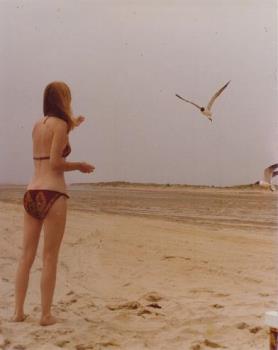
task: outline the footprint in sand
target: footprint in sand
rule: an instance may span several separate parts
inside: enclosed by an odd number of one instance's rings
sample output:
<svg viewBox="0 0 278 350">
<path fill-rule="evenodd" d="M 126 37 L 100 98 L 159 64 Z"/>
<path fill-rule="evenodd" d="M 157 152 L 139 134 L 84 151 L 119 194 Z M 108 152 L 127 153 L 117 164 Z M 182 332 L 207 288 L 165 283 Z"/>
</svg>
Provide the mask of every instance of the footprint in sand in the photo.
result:
<svg viewBox="0 0 278 350">
<path fill-rule="evenodd" d="M 142 316 L 148 314 L 149 314 L 149 315 L 153 313 L 149 310 L 144 308 L 140 310 L 139 310 L 137 314 L 138 316 Z"/>
<path fill-rule="evenodd" d="M 80 344 L 75 346 L 75 349 L 78 350 L 92 350 L 97 348 L 98 349 L 105 347 L 120 347 L 120 345 L 115 341 L 106 341 L 108 342 L 103 342 L 97 343 L 93 345 L 88 345 Z"/>
<path fill-rule="evenodd" d="M 12 350 L 23 350 L 27 349 L 26 346 L 19 344 L 18 345 L 14 345 L 12 348 Z"/>
<path fill-rule="evenodd" d="M 63 301 L 63 300 L 58 302 L 59 306 L 58 305 L 58 309 L 62 311 L 66 311 L 66 306 L 72 305 L 73 304 L 77 302 L 76 298 L 75 300 L 74 298 L 73 301 Z"/>
<path fill-rule="evenodd" d="M 250 325 L 244 322 L 242 322 L 238 324 L 237 323 L 236 328 L 240 330 L 248 329 L 250 333 L 255 334 L 261 331 L 262 329 L 263 328 L 258 326 L 252 327 L 250 327 Z"/>
<path fill-rule="evenodd" d="M 107 308 L 112 311 L 124 309 L 131 310 L 135 310 L 140 308 L 141 306 L 141 304 L 139 302 L 135 301 L 130 301 L 132 302 L 128 302 L 120 304 L 111 305 L 107 305 Z"/>
<path fill-rule="evenodd" d="M 191 260 L 191 258 L 179 256 L 163 256 L 162 259 L 163 260 L 178 259 L 188 260 L 186 261 Z"/>
<path fill-rule="evenodd" d="M 204 345 L 211 348 L 226 348 L 226 347 L 219 344 L 211 341 L 207 339 L 204 340 Z"/>
<path fill-rule="evenodd" d="M 212 308 L 220 309 L 224 308 L 224 306 L 219 304 L 214 304 L 210 306 L 214 307 Z"/>
<path fill-rule="evenodd" d="M 238 329 L 242 330 L 250 327 L 249 326 L 248 324 L 244 322 L 241 322 L 237 324 L 236 327 Z"/>
<path fill-rule="evenodd" d="M 132 302 L 120 303 L 122 304 L 107 305 L 107 308 L 112 311 L 121 310 L 138 310 L 137 313 L 138 317 L 139 316 L 149 315 L 162 316 L 161 314 L 155 312 L 151 312 L 150 310 L 143 306 L 137 301 L 130 301 Z M 161 306 L 160 305 L 156 303 L 152 303 L 152 304 L 147 305 L 147 307 L 157 308 L 161 308 Z"/>
<path fill-rule="evenodd" d="M 192 345 L 190 349 L 193 350 L 201 350 L 201 345 L 199 344 L 194 344 L 196 345 Z"/>
<path fill-rule="evenodd" d="M 154 291 L 155 292 L 150 292 L 144 295 L 142 298 L 150 302 L 157 302 L 163 299 L 164 299 L 160 294 Z"/>
<path fill-rule="evenodd" d="M 147 307 L 149 307 L 161 309 L 162 308 L 159 304 L 155 303 L 150 303 L 152 304 L 148 304 Z"/>
<path fill-rule="evenodd" d="M 55 344 L 55 345 L 61 347 L 62 349 L 65 345 L 70 343 L 70 341 L 66 340 L 59 340 L 61 341 L 57 341 Z"/>
<path fill-rule="evenodd" d="M 123 283 L 123 287 L 127 287 L 131 285 L 131 284 L 132 283 L 128 282 L 124 284 Z"/>
<path fill-rule="evenodd" d="M 98 320 L 97 322 L 96 319 L 93 319 L 88 317 L 84 317 L 84 320 L 87 322 L 92 323 L 96 325 L 98 324 Z"/>
<path fill-rule="evenodd" d="M 76 350 L 89 350 L 94 349 L 94 346 L 92 345 L 86 345 L 88 346 L 81 344 L 77 345 L 75 347 Z"/>
<path fill-rule="evenodd" d="M 66 306 L 69 306 L 75 303 L 77 303 L 78 300 L 77 297 L 71 297 L 73 298 L 69 298 L 71 299 L 67 301 L 63 300 L 62 300 L 57 303 L 63 307 Z"/>
<path fill-rule="evenodd" d="M 111 347 L 109 346 L 114 347 L 120 347 L 120 345 L 115 341 L 109 341 L 105 342 L 98 343 L 95 345 L 99 345 L 101 347 Z"/>
<path fill-rule="evenodd" d="M 256 334 L 257 333 L 262 330 L 262 327 L 256 326 L 258 327 L 253 327 L 249 329 L 250 333 Z"/>
<path fill-rule="evenodd" d="M 75 331 L 72 329 L 67 328 L 65 329 L 61 329 L 56 332 L 58 335 L 67 335 L 72 333 Z"/>
<path fill-rule="evenodd" d="M 71 290 L 66 295 L 70 297 L 68 300 L 64 299 L 58 301 L 58 304 L 57 309 L 60 311 L 67 311 L 67 307 L 71 305 L 76 304 L 78 301 L 82 296 L 77 294 Z M 85 304 L 86 305 L 80 306 L 78 307 L 81 309 L 87 308 L 86 309 L 93 307 L 96 307 L 95 303 L 92 301 L 90 301 Z"/>
</svg>

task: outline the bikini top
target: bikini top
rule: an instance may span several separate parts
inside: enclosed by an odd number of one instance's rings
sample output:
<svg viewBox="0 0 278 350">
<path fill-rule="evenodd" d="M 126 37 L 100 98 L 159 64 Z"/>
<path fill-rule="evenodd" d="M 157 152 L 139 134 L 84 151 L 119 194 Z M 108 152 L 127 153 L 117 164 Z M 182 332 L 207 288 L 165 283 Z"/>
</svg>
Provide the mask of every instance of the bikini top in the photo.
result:
<svg viewBox="0 0 278 350">
<path fill-rule="evenodd" d="M 67 157 L 71 152 L 71 147 L 69 143 L 68 142 L 64 149 L 62 155 L 63 158 Z M 33 157 L 34 160 L 43 160 L 50 159 L 50 156 L 47 156 L 43 157 Z M 47 116 L 43 123 L 44 125 L 46 121 L 49 117 L 50 116 L 48 116 Z"/>
</svg>

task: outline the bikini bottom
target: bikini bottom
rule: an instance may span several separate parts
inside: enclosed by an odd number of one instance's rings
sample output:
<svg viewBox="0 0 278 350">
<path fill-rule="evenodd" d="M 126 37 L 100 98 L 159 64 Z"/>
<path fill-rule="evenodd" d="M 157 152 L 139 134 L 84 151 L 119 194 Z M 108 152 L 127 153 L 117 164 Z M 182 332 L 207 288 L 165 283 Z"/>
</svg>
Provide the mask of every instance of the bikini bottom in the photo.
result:
<svg viewBox="0 0 278 350">
<path fill-rule="evenodd" d="M 43 220 L 46 216 L 51 207 L 57 199 L 61 196 L 70 197 L 66 194 L 58 191 L 38 189 L 32 190 L 27 190 L 24 195 L 23 202 L 24 207 L 27 213 L 36 219 Z"/>
</svg>

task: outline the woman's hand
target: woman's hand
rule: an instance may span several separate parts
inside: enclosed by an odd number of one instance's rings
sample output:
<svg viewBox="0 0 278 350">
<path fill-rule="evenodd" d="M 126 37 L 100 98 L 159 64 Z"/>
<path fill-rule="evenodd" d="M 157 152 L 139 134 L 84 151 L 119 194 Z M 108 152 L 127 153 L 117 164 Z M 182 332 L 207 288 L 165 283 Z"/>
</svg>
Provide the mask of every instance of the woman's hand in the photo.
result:
<svg viewBox="0 0 278 350">
<path fill-rule="evenodd" d="M 95 168 L 94 166 L 90 164 L 85 162 L 81 162 L 78 170 L 83 173 L 89 173 L 93 172 Z"/>
<path fill-rule="evenodd" d="M 80 115 L 81 116 L 73 117 L 72 118 L 74 122 L 74 124 L 76 127 L 80 125 L 81 123 L 85 121 L 85 117 Z"/>
</svg>

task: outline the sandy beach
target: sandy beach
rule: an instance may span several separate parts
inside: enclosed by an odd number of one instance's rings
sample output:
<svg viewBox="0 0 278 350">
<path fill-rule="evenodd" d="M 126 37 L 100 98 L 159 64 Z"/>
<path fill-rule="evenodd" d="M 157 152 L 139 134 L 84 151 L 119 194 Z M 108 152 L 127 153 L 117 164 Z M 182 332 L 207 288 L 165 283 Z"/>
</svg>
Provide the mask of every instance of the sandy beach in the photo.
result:
<svg viewBox="0 0 278 350">
<path fill-rule="evenodd" d="M 1 277 L 0 330 L 0 349 L 11 350 L 51 350 L 64 349 L 73 350 L 102 349 L 141 350 L 145 349 L 160 350 L 199 350 L 216 348 L 233 350 L 268 349 L 268 330 L 264 323 L 264 313 L 269 310 L 277 310 L 277 225 L 277 193 L 250 186 L 245 188 L 205 188 L 174 186 L 104 185 L 77 185 L 69 187 L 68 217 L 66 231 L 60 255 L 58 276 L 54 300 L 54 310 L 61 322 L 49 327 L 39 327 L 40 302 L 41 245 L 32 270 L 25 311 L 29 316 L 25 322 L 16 324 L 8 322 L 14 307 L 14 280 L 21 246 L 23 219 L 22 197 L 24 186 L 0 186 L 1 249 L 0 262 Z"/>
</svg>

